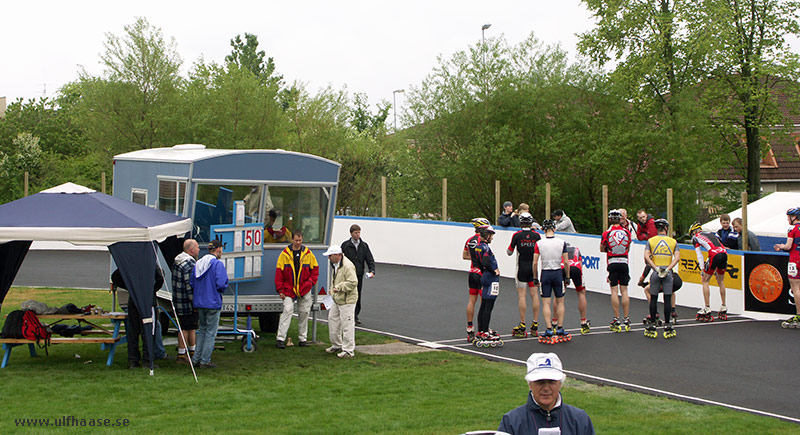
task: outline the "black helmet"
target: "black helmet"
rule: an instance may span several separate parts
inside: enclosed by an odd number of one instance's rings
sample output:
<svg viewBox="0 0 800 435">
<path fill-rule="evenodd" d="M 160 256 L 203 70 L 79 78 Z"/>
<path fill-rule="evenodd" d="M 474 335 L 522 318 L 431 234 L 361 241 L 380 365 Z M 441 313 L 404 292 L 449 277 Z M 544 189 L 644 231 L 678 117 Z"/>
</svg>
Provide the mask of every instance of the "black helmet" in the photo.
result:
<svg viewBox="0 0 800 435">
<path fill-rule="evenodd" d="M 484 218 L 475 218 L 470 221 L 476 229 L 477 229 L 482 226 L 486 225 L 490 225 L 490 223 L 488 219 Z"/>
<path fill-rule="evenodd" d="M 542 229 L 545 231 L 550 230 L 554 230 L 556 229 L 556 225 L 554 221 L 550 219 L 549 219 L 542 221 Z"/>
<path fill-rule="evenodd" d="M 669 222 L 665 219 L 661 218 L 663 219 L 656 219 L 654 222 L 656 229 L 665 229 L 669 228 Z"/>
<path fill-rule="evenodd" d="M 519 217 L 520 225 L 526 227 L 528 227 L 532 225 L 534 220 L 532 216 L 529 212 L 522 212 Z"/>
</svg>

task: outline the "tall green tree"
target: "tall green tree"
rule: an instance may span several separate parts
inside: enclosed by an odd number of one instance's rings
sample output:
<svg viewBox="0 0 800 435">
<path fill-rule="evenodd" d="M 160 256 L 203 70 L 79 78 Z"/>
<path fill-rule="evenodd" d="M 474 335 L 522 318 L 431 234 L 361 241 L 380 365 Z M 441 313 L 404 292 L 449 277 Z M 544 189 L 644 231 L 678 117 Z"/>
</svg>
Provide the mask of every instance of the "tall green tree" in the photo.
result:
<svg viewBox="0 0 800 435">
<path fill-rule="evenodd" d="M 134 24 L 125 26 L 123 37 L 108 33 L 101 62 L 106 69 L 102 77 L 94 77 L 81 70 L 79 80 L 68 86 L 68 92 L 80 95 L 75 106 L 77 119 L 93 148 L 105 152 L 109 161 L 112 154 L 138 149 L 172 145 L 174 138 L 174 114 L 180 105 L 179 92 L 182 81 L 178 71 L 182 62 L 173 39 L 165 40 L 160 29 L 152 26 L 143 18 L 138 18 Z"/>
<path fill-rule="evenodd" d="M 703 71 L 710 77 L 706 90 L 707 102 L 714 108 L 714 119 L 723 134 L 723 138 L 746 169 L 745 173 L 748 195 L 755 200 L 761 196 L 760 162 L 765 150 L 764 143 L 776 138 L 777 126 L 787 126 L 785 106 L 779 101 L 786 97 L 785 92 L 794 93 L 794 105 L 798 102 L 797 83 L 800 78 L 800 55 L 792 51 L 787 42 L 787 36 L 800 36 L 800 2 L 781 0 L 705 0 L 700 2 L 695 18 L 687 27 L 690 32 L 703 35 L 712 35 L 708 39 L 709 50 Z"/>
<path fill-rule="evenodd" d="M 266 53 L 262 50 L 258 50 L 259 41 L 256 35 L 245 32 L 245 39 L 243 42 L 239 34 L 229 42 L 232 48 L 231 53 L 225 57 L 226 63 L 235 65 L 240 68 L 245 69 L 253 73 L 263 85 L 279 87 L 282 85 L 283 76 L 276 73 L 274 59 L 268 56 L 265 61 Z"/>
</svg>

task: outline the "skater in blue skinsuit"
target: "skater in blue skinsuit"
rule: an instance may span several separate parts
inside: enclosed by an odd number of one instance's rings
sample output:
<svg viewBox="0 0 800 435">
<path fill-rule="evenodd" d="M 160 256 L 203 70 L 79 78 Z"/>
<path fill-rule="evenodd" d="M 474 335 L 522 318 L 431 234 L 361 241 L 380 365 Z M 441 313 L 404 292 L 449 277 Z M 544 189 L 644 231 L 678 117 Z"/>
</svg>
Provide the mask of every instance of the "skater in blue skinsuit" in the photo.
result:
<svg viewBox="0 0 800 435">
<path fill-rule="evenodd" d="M 490 225 L 480 226 L 481 243 L 474 249 L 481 260 L 482 274 L 481 278 L 482 290 L 481 295 L 482 299 L 478 315 L 478 332 L 476 335 L 476 346 L 486 346 L 487 344 L 494 347 L 502 343 L 497 332 L 490 329 L 489 325 L 494 304 L 496 299 L 499 294 L 499 268 L 494 254 L 489 246 L 495 233 L 494 229 Z"/>
</svg>

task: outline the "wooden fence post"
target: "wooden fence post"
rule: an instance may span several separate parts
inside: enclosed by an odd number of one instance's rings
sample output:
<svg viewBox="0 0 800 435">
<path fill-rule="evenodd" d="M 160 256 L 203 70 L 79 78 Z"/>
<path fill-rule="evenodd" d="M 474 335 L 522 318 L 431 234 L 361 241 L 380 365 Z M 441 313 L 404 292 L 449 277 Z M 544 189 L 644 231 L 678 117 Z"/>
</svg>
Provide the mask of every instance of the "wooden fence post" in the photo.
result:
<svg viewBox="0 0 800 435">
<path fill-rule="evenodd" d="M 551 187 L 550 182 L 546 183 L 546 188 L 545 209 L 545 219 L 551 219 Z"/>
<path fill-rule="evenodd" d="M 442 183 L 442 221 L 447 221 L 447 178 L 443 178 Z"/>
<path fill-rule="evenodd" d="M 28 171 L 25 171 L 24 174 L 24 197 L 26 197 L 28 196 L 29 188 L 29 175 Z"/>
<path fill-rule="evenodd" d="M 673 189 L 668 187 L 667 192 L 667 219 L 670 225 L 668 234 L 666 235 L 670 236 L 674 235 L 673 208 Z"/>
<path fill-rule="evenodd" d="M 501 204 L 500 199 L 500 180 L 496 180 L 495 185 L 495 225 L 499 225 L 499 221 L 498 221 L 500 213 L 501 208 L 500 207 Z"/>
<path fill-rule="evenodd" d="M 602 187 L 602 214 L 603 212 L 601 223 L 601 230 L 603 231 L 607 228 L 608 220 L 608 185 L 603 184 Z"/>
<path fill-rule="evenodd" d="M 106 174 L 104 170 L 101 174 L 101 192 L 105 194 L 106 192 Z"/>
<path fill-rule="evenodd" d="M 386 194 L 387 180 L 386 176 L 382 176 L 381 179 L 381 216 L 385 219 L 387 216 L 387 199 Z"/>
</svg>

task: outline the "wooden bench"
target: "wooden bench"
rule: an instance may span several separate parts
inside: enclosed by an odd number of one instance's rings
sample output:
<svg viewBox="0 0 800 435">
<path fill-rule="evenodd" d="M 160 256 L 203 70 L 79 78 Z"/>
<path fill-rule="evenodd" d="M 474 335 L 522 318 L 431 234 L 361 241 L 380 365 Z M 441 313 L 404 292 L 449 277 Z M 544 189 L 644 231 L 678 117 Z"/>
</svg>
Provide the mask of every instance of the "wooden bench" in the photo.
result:
<svg viewBox="0 0 800 435">
<path fill-rule="evenodd" d="M 89 343 L 101 344 L 101 350 L 109 350 L 107 366 L 111 366 L 117 346 L 127 342 L 125 335 L 120 336 L 120 326 L 128 315 L 124 313 L 116 313 L 112 314 L 94 315 L 70 314 L 53 314 L 37 316 L 43 324 L 50 326 L 69 320 L 73 320 L 80 324 L 85 323 L 97 329 L 86 331 L 77 337 L 51 337 L 50 344 Z M 14 347 L 27 344 L 32 357 L 37 356 L 36 351 L 37 341 L 25 339 L 10 339 L 0 338 L 4 353 L 0 368 L 5 368 L 10 358 L 11 351 Z M 110 320 L 112 329 L 98 324 L 98 320 Z M 48 319 L 54 321 L 47 323 Z"/>
</svg>

